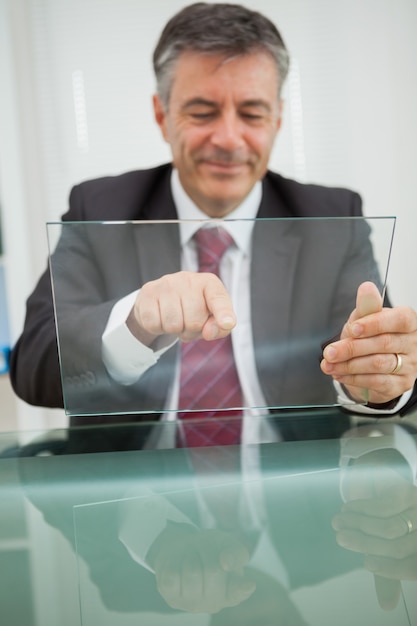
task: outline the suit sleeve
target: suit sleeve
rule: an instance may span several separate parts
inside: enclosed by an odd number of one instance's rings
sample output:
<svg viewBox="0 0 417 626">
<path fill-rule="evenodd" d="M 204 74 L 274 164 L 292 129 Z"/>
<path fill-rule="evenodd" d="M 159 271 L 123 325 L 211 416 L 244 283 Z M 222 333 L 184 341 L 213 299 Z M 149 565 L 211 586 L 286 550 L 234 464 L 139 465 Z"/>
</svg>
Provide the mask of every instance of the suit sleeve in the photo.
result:
<svg viewBox="0 0 417 626">
<path fill-rule="evenodd" d="M 63 407 L 69 415 L 103 415 L 113 413 L 121 414 L 154 411 L 163 406 L 169 378 L 173 371 L 169 364 L 175 355 L 164 354 L 157 367 L 151 369 L 137 384 L 128 387 L 119 384 L 110 377 L 102 359 L 102 337 L 112 309 L 117 301 L 140 287 L 141 276 L 137 256 L 137 245 L 131 225 L 123 221 L 110 224 L 99 221 L 90 222 L 91 216 L 101 212 L 96 208 L 105 205 L 106 184 L 89 183 L 77 186 L 71 191 L 69 211 L 63 217 L 64 225 L 56 248 L 50 258 L 50 273 L 46 271 L 28 301 L 24 330 L 12 352 L 11 371 L 12 383 L 17 394 L 28 403 L 47 407 Z M 117 199 L 112 201 L 117 206 Z"/>
</svg>

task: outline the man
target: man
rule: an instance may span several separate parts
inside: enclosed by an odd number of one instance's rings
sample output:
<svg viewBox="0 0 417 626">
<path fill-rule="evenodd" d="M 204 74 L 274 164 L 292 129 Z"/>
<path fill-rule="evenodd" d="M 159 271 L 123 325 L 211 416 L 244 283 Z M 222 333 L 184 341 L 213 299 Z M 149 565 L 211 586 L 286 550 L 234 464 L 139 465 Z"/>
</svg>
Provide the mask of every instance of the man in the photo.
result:
<svg viewBox="0 0 417 626">
<path fill-rule="evenodd" d="M 297 184 L 267 170 L 269 157 L 282 120 L 281 90 L 288 70 L 288 52 L 275 26 L 263 16 L 238 5 L 196 3 L 179 12 L 166 25 L 153 55 L 158 90 L 153 100 L 155 119 L 172 151 L 173 165 L 85 183 L 73 189 L 66 221 L 212 219 L 361 216 L 360 198 L 350 191 Z M 217 274 L 196 272 L 194 233 L 186 239 L 183 229 L 152 252 L 143 237 L 135 247 L 124 234 L 117 249 L 124 255 L 124 266 L 109 255 L 114 245 L 112 233 L 91 235 L 88 264 L 66 273 L 65 261 L 60 263 L 66 237 L 57 251 L 55 264 L 65 268 L 57 283 L 59 343 L 70 351 L 62 350 L 64 386 L 67 390 L 71 413 L 96 413 L 103 409 L 100 398 L 104 389 L 112 389 L 103 406 L 111 413 L 181 407 L 182 377 L 171 365 L 169 378 L 159 377 L 170 357 L 174 365 L 179 343 L 202 339 L 206 344 L 229 337 L 242 316 Z M 340 395 L 367 406 L 365 410 L 376 415 L 407 411 L 415 402 L 414 386 L 417 375 L 417 314 L 407 307 L 384 308 L 376 286 L 366 283 L 359 287 L 354 313 L 337 321 L 340 338 L 325 347 L 321 366 L 312 367 L 313 359 L 309 357 L 310 389 L 321 389 L 327 400 L 329 386 L 325 374 L 334 379 Z M 63 406 L 49 275 L 44 275 L 29 300 L 25 328 L 11 355 L 11 379 L 17 394 L 30 403 L 51 406 Z M 233 345 L 236 359 L 250 368 L 246 377 L 256 389 L 243 388 L 243 396 L 253 398 L 253 406 L 278 406 L 277 389 L 285 400 L 286 387 L 273 382 L 294 374 L 291 382 L 304 397 L 303 359 L 279 366 L 269 379 L 258 359 L 257 330 L 261 314 L 250 302 L 255 344 L 247 357 L 236 340 Z M 252 247 L 243 251 L 234 242 L 231 254 L 251 264 L 251 290 L 264 280 L 258 259 L 261 246 L 254 230 Z M 322 282 L 323 302 L 337 302 L 341 288 Z M 152 388 L 164 389 L 163 405 L 156 406 Z M 305 297 L 299 302 L 305 316 L 314 316 Z M 76 241 L 77 250 L 86 253 L 80 242 L 89 239 L 87 232 Z M 100 258 L 100 271 L 89 261 Z M 312 403 L 308 392 L 301 403 Z M 325 268 L 326 251 L 321 251 L 322 264 Z M 245 377 L 237 367 L 242 387 Z M 103 293 L 94 298 L 103 282 Z"/>
</svg>

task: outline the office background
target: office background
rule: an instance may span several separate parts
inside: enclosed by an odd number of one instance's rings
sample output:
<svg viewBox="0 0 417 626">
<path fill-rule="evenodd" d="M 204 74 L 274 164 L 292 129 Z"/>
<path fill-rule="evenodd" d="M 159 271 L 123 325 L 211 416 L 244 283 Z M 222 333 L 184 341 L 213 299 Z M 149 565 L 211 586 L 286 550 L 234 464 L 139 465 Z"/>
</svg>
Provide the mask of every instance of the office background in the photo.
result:
<svg viewBox="0 0 417 626">
<path fill-rule="evenodd" d="M 152 118 L 151 97 L 154 87 L 150 56 L 163 24 L 187 2 L 173 0 L 9 0 L 0 0 L 0 199 L 3 246 L 0 269 L 4 276 L 7 305 L 1 300 L 3 328 L 13 344 L 23 325 L 25 300 L 45 266 L 48 254 L 45 221 L 58 219 L 65 210 L 71 185 L 87 178 L 155 165 L 169 159 L 168 151 Z M 266 14 L 278 25 L 292 56 L 291 72 L 285 91 L 284 126 L 274 149 L 271 168 L 303 181 L 351 187 L 362 193 L 366 215 L 396 215 L 398 219 L 389 278 L 392 301 L 417 307 L 417 294 L 414 288 L 417 249 L 415 238 L 417 231 L 417 83 L 415 79 L 417 52 L 417 2 L 411 0 L 259 0 L 255 3 L 241 2 Z M 17 425 L 23 430 L 66 424 L 63 412 L 32 408 L 14 399 L 5 375 L 0 378 L 1 431 Z"/>
</svg>

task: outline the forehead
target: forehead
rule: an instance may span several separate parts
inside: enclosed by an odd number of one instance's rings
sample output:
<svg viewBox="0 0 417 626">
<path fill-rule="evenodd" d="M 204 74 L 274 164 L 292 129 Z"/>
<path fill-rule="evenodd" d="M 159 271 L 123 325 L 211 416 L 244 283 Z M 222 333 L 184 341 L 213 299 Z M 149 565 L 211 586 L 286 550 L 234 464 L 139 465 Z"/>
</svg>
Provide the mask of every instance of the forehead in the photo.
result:
<svg viewBox="0 0 417 626">
<path fill-rule="evenodd" d="M 278 70 L 274 59 L 266 52 L 255 52 L 241 55 L 229 56 L 222 54 L 208 54 L 190 51 L 186 51 L 180 55 L 174 68 L 171 96 L 177 100 L 187 99 L 191 95 L 205 95 L 209 92 L 218 99 L 229 94 L 244 98 L 250 98 L 262 96 L 275 99 L 278 93 Z"/>
</svg>

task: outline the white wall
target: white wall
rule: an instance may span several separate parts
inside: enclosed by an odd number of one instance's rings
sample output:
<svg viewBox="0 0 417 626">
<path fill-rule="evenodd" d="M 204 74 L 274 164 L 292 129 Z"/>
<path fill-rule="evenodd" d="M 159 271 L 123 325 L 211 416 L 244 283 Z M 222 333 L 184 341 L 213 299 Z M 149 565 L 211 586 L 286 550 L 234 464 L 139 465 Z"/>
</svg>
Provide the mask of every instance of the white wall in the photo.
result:
<svg viewBox="0 0 417 626">
<path fill-rule="evenodd" d="M 17 337 L 23 322 L 24 301 L 45 264 L 47 253 L 45 221 L 57 219 L 65 210 L 70 186 L 83 179 L 156 164 L 170 158 L 152 118 L 151 100 L 154 84 L 151 68 L 151 53 L 164 22 L 186 3 L 173 0 L 0 0 L 0 193 L 5 221 L 12 336 Z M 417 307 L 417 294 L 412 286 L 417 257 L 415 241 L 417 184 L 417 85 L 414 72 L 417 55 L 417 4 L 416 0 L 259 0 L 244 3 L 265 13 L 277 23 L 293 57 L 292 73 L 287 88 L 284 126 L 272 158 L 271 167 L 301 180 L 356 188 L 363 196 L 367 215 L 396 215 L 398 219 L 389 282 L 393 301 Z M 22 424 L 30 423 L 32 412 L 27 408 Z"/>
</svg>

